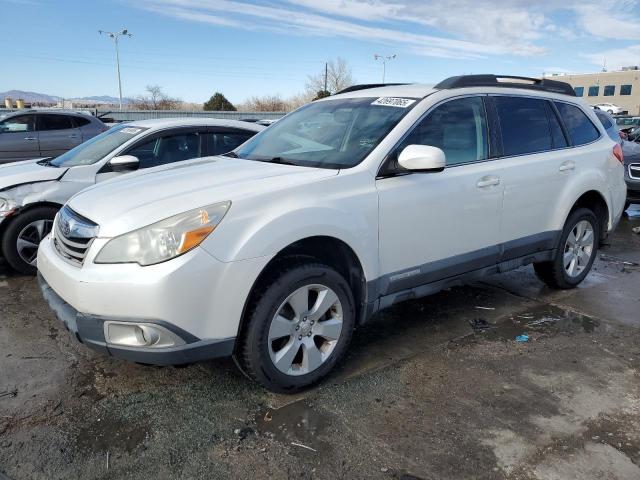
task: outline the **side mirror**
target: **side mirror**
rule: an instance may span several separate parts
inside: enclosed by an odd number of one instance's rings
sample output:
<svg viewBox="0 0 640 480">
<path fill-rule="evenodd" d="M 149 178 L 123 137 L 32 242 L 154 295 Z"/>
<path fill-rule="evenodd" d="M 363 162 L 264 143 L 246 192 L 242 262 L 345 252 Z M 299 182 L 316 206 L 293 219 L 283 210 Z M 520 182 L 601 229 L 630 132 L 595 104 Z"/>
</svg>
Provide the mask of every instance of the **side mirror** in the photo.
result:
<svg viewBox="0 0 640 480">
<path fill-rule="evenodd" d="M 438 172 L 444 170 L 446 163 L 445 153 L 439 148 L 431 146 L 421 145 L 409 145 L 403 149 L 398 158 L 398 163 L 404 168 L 411 171 L 422 172 Z"/>
<path fill-rule="evenodd" d="M 113 172 L 120 172 L 133 171 L 138 169 L 139 165 L 139 159 L 132 155 L 124 155 L 120 156 L 116 156 L 109 161 L 109 165 Z"/>
</svg>

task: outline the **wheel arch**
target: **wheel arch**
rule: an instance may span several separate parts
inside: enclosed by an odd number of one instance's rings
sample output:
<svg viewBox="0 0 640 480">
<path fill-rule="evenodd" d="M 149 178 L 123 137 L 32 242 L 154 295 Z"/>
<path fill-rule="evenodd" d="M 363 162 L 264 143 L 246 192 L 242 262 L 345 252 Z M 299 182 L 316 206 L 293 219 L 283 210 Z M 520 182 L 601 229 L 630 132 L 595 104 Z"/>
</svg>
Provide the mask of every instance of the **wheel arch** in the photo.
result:
<svg viewBox="0 0 640 480">
<path fill-rule="evenodd" d="M 361 324 L 367 316 L 367 302 L 369 301 L 367 293 L 367 281 L 361 260 L 352 247 L 343 240 L 333 236 L 318 235 L 303 238 L 291 243 L 279 251 L 265 266 L 255 280 L 245 301 L 238 329 L 238 339 L 243 335 L 246 324 L 246 315 L 261 286 L 266 284 L 284 265 L 306 258 L 312 261 L 317 261 L 332 267 L 342 275 L 349 284 L 353 294 L 356 307 L 356 325 Z"/>
<path fill-rule="evenodd" d="M 585 192 L 576 199 L 571 208 L 567 213 L 565 217 L 566 219 L 574 211 L 579 208 L 587 208 L 594 212 L 600 223 L 600 229 L 599 236 L 601 240 L 607 237 L 611 215 L 611 210 L 605 196 L 599 190 L 590 190 Z"/>
<path fill-rule="evenodd" d="M 20 215 L 37 208 L 44 207 L 51 207 L 60 210 L 64 205 L 55 202 L 47 201 L 38 201 L 40 202 L 31 203 L 27 205 L 21 206 L 10 216 L 6 218 L 4 222 L 0 223 L 0 245 L 1 245 L 6 231 L 9 225 L 13 223 Z M 0 251 L 1 256 L 5 255 Z"/>
</svg>

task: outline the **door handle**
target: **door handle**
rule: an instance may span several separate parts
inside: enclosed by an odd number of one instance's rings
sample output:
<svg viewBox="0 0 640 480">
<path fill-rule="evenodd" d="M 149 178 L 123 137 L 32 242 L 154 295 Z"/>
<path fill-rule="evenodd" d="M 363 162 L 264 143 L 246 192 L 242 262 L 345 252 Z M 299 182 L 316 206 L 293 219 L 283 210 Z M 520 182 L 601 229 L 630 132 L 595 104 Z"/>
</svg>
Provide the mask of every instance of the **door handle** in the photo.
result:
<svg viewBox="0 0 640 480">
<path fill-rule="evenodd" d="M 35 137 L 25 137 L 24 139 L 28 141 L 33 141 L 38 139 Z"/>
<path fill-rule="evenodd" d="M 72 134 L 67 137 L 69 138 L 73 138 L 71 139 L 77 138 L 77 134 Z"/>
<path fill-rule="evenodd" d="M 573 161 L 565 161 L 567 162 L 563 162 L 559 168 L 559 171 L 562 172 L 571 171 L 575 169 L 575 162 Z"/>
<path fill-rule="evenodd" d="M 493 186 L 496 186 L 500 184 L 500 178 L 496 176 L 494 176 L 488 175 L 483 177 L 477 182 L 476 186 L 479 188 L 485 188 Z"/>
</svg>

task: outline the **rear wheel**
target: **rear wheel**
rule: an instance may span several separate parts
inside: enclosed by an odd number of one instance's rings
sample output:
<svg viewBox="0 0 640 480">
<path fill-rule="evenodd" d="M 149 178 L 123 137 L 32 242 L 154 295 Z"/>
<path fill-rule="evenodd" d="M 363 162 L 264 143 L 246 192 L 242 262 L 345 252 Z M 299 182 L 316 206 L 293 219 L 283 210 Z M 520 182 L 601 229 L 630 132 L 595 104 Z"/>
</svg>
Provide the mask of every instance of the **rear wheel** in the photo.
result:
<svg viewBox="0 0 640 480">
<path fill-rule="evenodd" d="M 18 272 L 29 275 L 35 275 L 37 271 L 36 261 L 39 244 L 44 237 L 50 233 L 53 225 L 53 221 L 58 210 L 53 207 L 38 207 L 25 212 L 12 219 L 5 232 L 2 241 L 2 252 L 8 264 Z"/>
<path fill-rule="evenodd" d="M 542 281 L 552 288 L 567 289 L 573 288 L 582 282 L 589 272 L 596 257 L 600 232 L 598 219 L 590 209 L 581 208 L 572 212 L 567 220 L 560 239 L 554 260 L 534 264 L 535 272 Z"/>
<path fill-rule="evenodd" d="M 265 291 L 255 299 L 248 313 L 246 327 L 237 352 L 237 358 L 242 369 L 252 378 L 270 390 L 280 392 L 293 392 L 309 386 L 320 380 L 337 364 L 344 354 L 350 341 L 355 322 L 355 312 L 353 296 L 345 279 L 330 266 L 314 262 L 293 264 L 283 268 L 265 287 Z"/>
</svg>

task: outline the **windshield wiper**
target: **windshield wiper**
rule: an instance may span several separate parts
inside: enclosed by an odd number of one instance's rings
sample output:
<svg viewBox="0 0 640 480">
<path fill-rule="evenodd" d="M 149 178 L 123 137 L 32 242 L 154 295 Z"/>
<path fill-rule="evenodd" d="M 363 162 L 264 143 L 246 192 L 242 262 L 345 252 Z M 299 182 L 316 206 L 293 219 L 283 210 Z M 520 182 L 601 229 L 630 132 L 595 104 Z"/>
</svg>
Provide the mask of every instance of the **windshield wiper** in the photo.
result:
<svg viewBox="0 0 640 480">
<path fill-rule="evenodd" d="M 283 158 L 281 157 L 274 157 L 270 159 L 260 160 L 260 161 L 279 164 L 296 166 L 300 166 L 298 164 L 291 161 Z"/>
<path fill-rule="evenodd" d="M 57 165 L 53 165 L 52 162 L 53 159 L 49 158 L 47 158 L 37 162 L 37 164 L 44 166 L 49 166 L 53 167 L 58 168 Z"/>
</svg>

